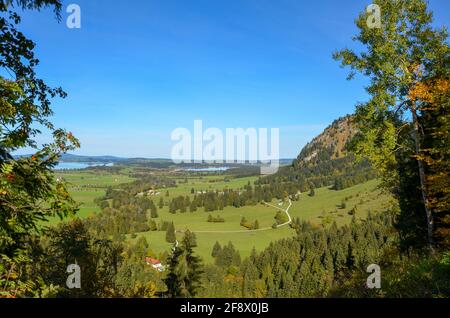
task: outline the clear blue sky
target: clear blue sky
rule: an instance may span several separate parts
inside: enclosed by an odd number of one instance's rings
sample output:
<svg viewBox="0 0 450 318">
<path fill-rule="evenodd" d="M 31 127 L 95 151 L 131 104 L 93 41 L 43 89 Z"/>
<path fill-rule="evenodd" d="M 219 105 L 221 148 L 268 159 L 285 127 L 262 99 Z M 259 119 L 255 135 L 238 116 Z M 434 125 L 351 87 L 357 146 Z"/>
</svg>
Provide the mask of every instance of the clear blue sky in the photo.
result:
<svg viewBox="0 0 450 318">
<path fill-rule="evenodd" d="M 133 1 L 85 0 L 73 0 L 64 4 L 78 3 L 82 10 L 82 28 L 78 30 L 67 29 L 65 22 L 67 14 L 63 13 L 63 20 L 59 25 L 50 12 L 25 12 L 21 29 L 37 43 L 36 51 L 40 60 L 39 75 L 53 85 L 61 85 L 69 94 L 68 98 L 54 103 L 56 125 L 70 130 L 81 140 L 82 147 L 77 154 L 155 157 L 168 157 L 173 143 L 170 139 L 170 132 L 177 127 L 192 128 L 194 119 L 202 119 L 207 127 L 280 128 L 281 158 L 295 157 L 303 145 L 339 116 L 352 112 L 356 103 L 367 98 L 364 91 L 365 79 L 360 77 L 350 82 L 346 81 L 347 71 L 342 69 L 331 57 L 333 50 L 356 46 L 350 39 L 356 32 L 354 19 L 371 1 L 337 0 L 137 0 Z M 435 13 L 435 22 L 438 26 L 449 25 L 450 0 L 432 0 L 429 5 Z"/>
</svg>

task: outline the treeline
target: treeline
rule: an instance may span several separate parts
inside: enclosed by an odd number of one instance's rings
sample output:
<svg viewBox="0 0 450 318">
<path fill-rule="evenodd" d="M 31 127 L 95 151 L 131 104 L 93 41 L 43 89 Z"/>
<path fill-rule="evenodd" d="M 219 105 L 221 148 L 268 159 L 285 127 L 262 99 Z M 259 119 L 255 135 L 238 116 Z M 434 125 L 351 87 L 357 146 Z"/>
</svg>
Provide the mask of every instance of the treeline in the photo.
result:
<svg viewBox="0 0 450 318">
<path fill-rule="evenodd" d="M 147 216 L 147 210 L 142 209 L 139 205 L 130 204 L 121 206 L 118 208 L 106 208 L 102 210 L 102 212 L 94 215 L 87 220 L 89 227 L 95 230 L 99 237 L 112 237 L 116 239 L 121 235 L 129 234 L 137 232 L 146 232 L 151 230 Z"/>
<path fill-rule="evenodd" d="M 135 192 L 143 188 L 147 189 L 151 186 L 147 182 L 156 180 L 152 178 L 145 180 L 141 180 L 135 181 L 130 184 L 122 184 L 118 189 L 108 188 L 104 196 L 93 201 L 102 209 L 102 213 L 95 214 L 88 219 L 89 227 L 96 230 L 97 235 L 101 237 L 115 237 L 126 234 L 131 234 L 137 232 L 144 232 L 157 229 L 157 225 L 148 218 L 158 218 L 158 209 L 154 201 L 147 196 L 138 196 Z"/>
<path fill-rule="evenodd" d="M 115 237 L 119 235 L 155 230 L 157 227 L 155 223 L 149 221 L 148 216 L 151 218 L 158 218 L 158 209 L 155 203 L 147 196 L 137 194 L 150 189 L 162 187 L 175 186 L 175 181 L 170 179 L 158 176 L 147 176 L 126 184 L 121 184 L 116 188 L 108 187 L 104 196 L 93 201 L 102 209 L 102 213 L 96 214 L 89 218 L 89 227 L 96 229 L 97 234 L 103 237 Z M 162 208 L 164 204 L 162 197 L 158 205 Z"/>
<path fill-rule="evenodd" d="M 274 183 L 261 185 L 259 184 L 253 186 L 249 183 L 241 189 L 230 189 L 203 191 L 198 191 L 192 198 L 188 196 L 178 196 L 169 201 L 169 212 L 174 213 L 180 212 L 183 213 L 187 211 L 194 212 L 199 208 L 204 208 L 204 212 L 209 212 L 221 210 L 229 206 L 237 208 L 245 206 L 253 206 L 263 202 L 271 202 L 274 198 L 281 200 L 289 197 L 293 200 L 296 200 L 298 191 L 293 183 L 285 182 L 287 183 Z"/>
<path fill-rule="evenodd" d="M 393 216 L 385 213 L 373 216 L 369 215 L 365 221 L 357 222 L 354 218 L 349 226 L 337 227 L 335 222 L 329 229 L 315 229 L 308 223 L 296 223 L 298 234 L 296 238 L 283 240 L 272 244 L 261 254 L 252 256 L 244 265 L 242 271 L 244 280 L 243 287 L 245 297 L 255 297 L 255 285 L 259 281 L 260 285 L 259 292 L 264 285 L 266 297 L 325 297 L 336 282 L 340 274 L 346 271 L 356 269 L 365 269 L 369 265 L 379 261 L 384 252 L 395 240 L 395 234 L 392 227 L 393 221 Z"/>
<path fill-rule="evenodd" d="M 131 176 L 139 179 L 131 182 L 119 185 L 116 189 L 124 191 L 133 194 L 137 194 L 148 190 L 155 189 L 167 188 L 172 187 L 176 187 L 176 181 L 173 179 L 164 176 L 158 175 L 144 174 L 146 175 L 138 174 L 132 174 Z M 106 198 L 110 198 L 108 197 L 114 189 L 110 189 L 106 194 Z"/>
<path fill-rule="evenodd" d="M 321 161 L 313 165 L 301 165 L 295 160 L 291 166 L 280 168 L 278 173 L 274 175 L 262 178 L 257 182 L 260 184 L 266 184 L 283 183 L 288 182 L 294 185 L 299 191 L 303 192 L 308 191 L 311 187 L 318 188 L 331 186 L 334 190 L 339 190 L 372 180 L 377 177 L 376 173 L 370 166 L 367 160 L 356 162 L 354 156 L 351 154 L 345 157 L 331 160 Z"/>
</svg>

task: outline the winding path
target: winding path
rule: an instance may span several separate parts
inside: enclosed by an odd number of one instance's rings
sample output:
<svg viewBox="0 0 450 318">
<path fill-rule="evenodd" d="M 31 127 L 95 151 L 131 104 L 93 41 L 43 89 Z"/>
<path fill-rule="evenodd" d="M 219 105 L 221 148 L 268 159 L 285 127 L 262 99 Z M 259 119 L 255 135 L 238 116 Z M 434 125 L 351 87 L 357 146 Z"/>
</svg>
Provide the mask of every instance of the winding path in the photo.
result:
<svg viewBox="0 0 450 318">
<path fill-rule="evenodd" d="M 267 227 L 263 228 L 254 230 L 246 230 L 226 231 L 192 231 L 190 232 L 197 233 L 248 233 L 258 232 L 272 230 L 274 229 L 271 227 Z M 292 206 L 292 202 L 289 198 L 289 206 L 285 209 L 280 208 L 271 204 L 264 202 L 263 203 L 268 206 L 272 207 L 281 211 L 285 212 L 288 217 L 288 221 L 282 224 L 276 226 L 279 228 L 290 224 L 292 221 L 291 215 L 289 214 L 289 210 Z"/>
</svg>

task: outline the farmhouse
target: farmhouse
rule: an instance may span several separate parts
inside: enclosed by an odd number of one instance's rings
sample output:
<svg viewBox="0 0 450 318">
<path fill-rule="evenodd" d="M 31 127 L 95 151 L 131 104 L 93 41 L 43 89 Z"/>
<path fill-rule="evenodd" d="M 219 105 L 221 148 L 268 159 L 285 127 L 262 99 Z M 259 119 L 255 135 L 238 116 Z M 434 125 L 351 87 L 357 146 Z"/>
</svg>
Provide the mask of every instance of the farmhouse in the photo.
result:
<svg viewBox="0 0 450 318">
<path fill-rule="evenodd" d="M 159 192 L 155 190 L 152 190 L 152 189 L 148 191 L 148 195 L 151 196 L 160 195 L 160 192 Z"/>
<path fill-rule="evenodd" d="M 165 268 L 161 263 L 159 260 L 148 257 L 146 257 L 145 260 L 146 264 L 153 267 L 155 269 L 159 271 L 159 272 L 163 272 L 165 269 Z"/>
</svg>

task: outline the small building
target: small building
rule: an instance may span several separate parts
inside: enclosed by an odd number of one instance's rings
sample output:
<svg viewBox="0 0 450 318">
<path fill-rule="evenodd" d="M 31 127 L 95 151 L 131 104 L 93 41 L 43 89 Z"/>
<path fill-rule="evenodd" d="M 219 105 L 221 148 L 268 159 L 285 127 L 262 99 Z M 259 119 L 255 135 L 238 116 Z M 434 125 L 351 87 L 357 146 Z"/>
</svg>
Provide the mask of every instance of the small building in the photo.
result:
<svg viewBox="0 0 450 318">
<path fill-rule="evenodd" d="M 156 259 L 148 257 L 146 257 L 145 260 L 146 264 L 153 267 L 155 269 L 159 271 L 159 272 L 163 272 L 165 268 L 164 267 L 160 261 Z"/>
</svg>

